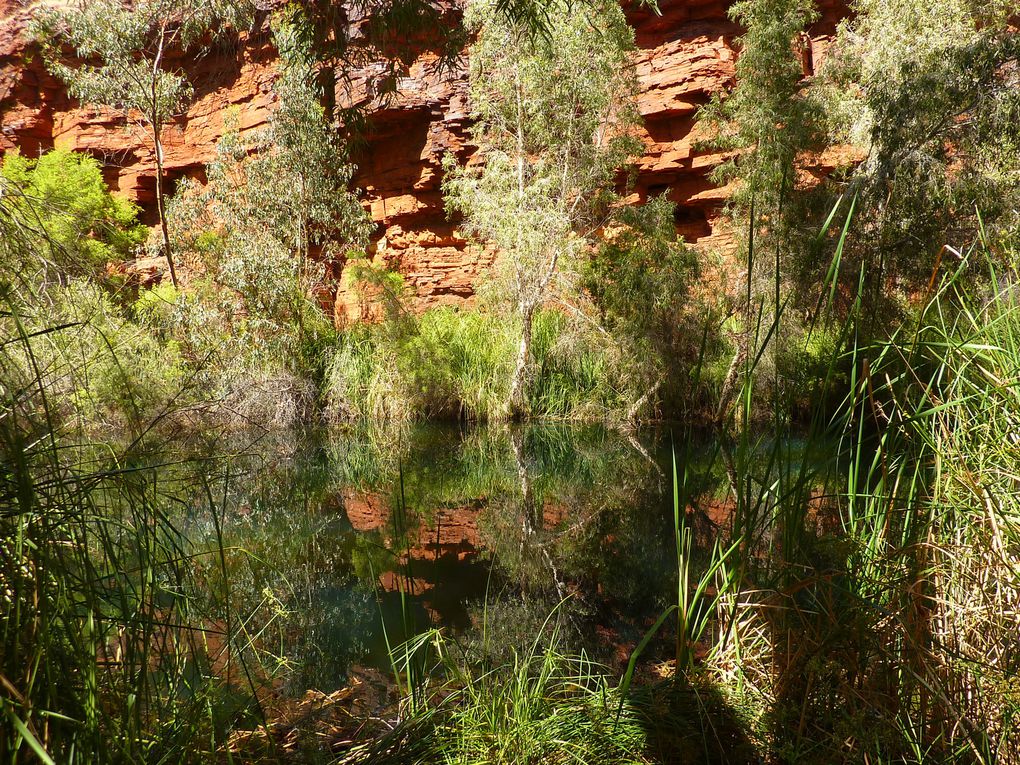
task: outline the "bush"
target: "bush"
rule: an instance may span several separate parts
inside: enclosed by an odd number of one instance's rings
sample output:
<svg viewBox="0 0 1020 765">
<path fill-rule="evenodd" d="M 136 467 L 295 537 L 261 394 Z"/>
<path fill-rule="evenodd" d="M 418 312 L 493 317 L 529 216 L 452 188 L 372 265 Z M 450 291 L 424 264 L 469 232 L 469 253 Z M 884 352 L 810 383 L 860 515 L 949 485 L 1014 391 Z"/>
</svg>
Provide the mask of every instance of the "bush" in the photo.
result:
<svg viewBox="0 0 1020 765">
<path fill-rule="evenodd" d="M 417 317 L 404 316 L 373 326 L 356 326 L 345 331 L 327 367 L 325 386 L 327 418 L 335 423 L 363 418 L 403 421 L 425 418 L 462 418 L 472 420 L 501 420 L 508 417 L 507 400 L 509 381 L 520 337 L 515 320 L 475 310 L 440 307 Z M 613 356 L 592 334 L 582 331 L 561 311 L 548 309 L 535 312 L 532 353 L 536 363 L 527 387 L 527 400 L 534 416 L 580 420 L 622 419 L 630 402 L 619 391 Z"/>
<path fill-rule="evenodd" d="M 598 320 L 591 332 L 594 347 L 614 346 L 612 369 L 608 371 L 627 406 L 628 420 L 659 410 L 658 403 L 664 400 L 676 407 L 689 408 L 698 394 L 689 382 L 706 350 L 697 343 L 716 342 L 717 329 L 698 324 L 712 319 L 705 301 L 691 297 L 690 288 L 700 271 L 696 254 L 676 236 L 672 203 L 660 196 L 641 206 L 621 209 L 616 224 L 581 270 L 581 285 L 591 299 Z"/>
<path fill-rule="evenodd" d="M 90 156 L 55 149 L 35 160 L 24 157 L 15 151 L 6 155 L 0 169 L 1 183 L 15 185 L 22 195 L 12 211 L 12 224 L 34 234 L 33 256 L 47 251 L 49 258 L 31 258 L 37 266 L 48 265 L 46 269 L 48 278 L 61 280 L 69 276 L 102 277 L 107 263 L 127 260 L 144 241 L 147 230 L 137 222 L 138 206 L 111 195 L 103 179 L 98 162 Z M 20 265 L 26 265 L 23 250 Z M 18 267 L 14 262 L 5 267 Z"/>
<path fill-rule="evenodd" d="M 131 322 L 101 287 L 84 279 L 75 279 L 51 295 L 51 300 L 43 306 L 31 303 L 14 308 L 16 314 L 3 319 L 3 330 L 6 337 L 33 336 L 33 343 L 15 346 L 10 355 L 6 381 L 31 380 L 38 375 L 51 400 L 51 404 L 87 430 L 106 438 L 122 429 L 132 434 L 160 416 L 179 395 L 186 378 L 183 358 L 177 343 L 160 341 L 144 327 Z M 53 326 L 62 327 L 59 332 L 46 330 Z"/>
<path fill-rule="evenodd" d="M 357 254 L 365 244 L 372 225 L 350 185 L 355 168 L 321 104 L 316 75 L 318 64 L 302 31 L 303 13 L 293 9 L 272 18 L 273 37 L 283 62 L 274 90 L 279 102 L 265 130 L 242 137 L 234 121 L 218 143 L 215 159 L 206 166 L 206 184 L 183 182 L 169 207 L 169 222 L 175 244 L 190 272 L 187 288 L 171 313 L 159 317 L 167 335 L 179 338 L 223 416 L 270 426 L 293 425 L 311 418 L 316 402 L 316 385 L 325 374 L 330 350 L 336 343 L 335 328 L 316 300 L 331 264 Z"/>
</svg>

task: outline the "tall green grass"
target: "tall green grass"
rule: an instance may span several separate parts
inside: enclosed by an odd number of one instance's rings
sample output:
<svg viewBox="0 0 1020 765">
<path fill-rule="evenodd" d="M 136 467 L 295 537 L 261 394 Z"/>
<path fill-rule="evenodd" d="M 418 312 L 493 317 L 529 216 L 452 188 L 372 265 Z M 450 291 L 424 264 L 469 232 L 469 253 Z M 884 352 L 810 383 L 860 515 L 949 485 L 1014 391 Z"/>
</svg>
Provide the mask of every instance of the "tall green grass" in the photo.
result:
<svg viewBox="0 0 1020 765">
<path fill-rule="evenodd" d="M 417 318 L 406 316 L 372 327 L 353 327 L 344 334 L 328 367 L 325 386 L 328 418 L 335 422 L 362 420 L 406 421 L 420 419 L 507 420 L 507 403 L 518 335 L 511 321 L 478 311 L 435 308 Z M 596 338 L 580 333 L 561 311 L 549 309 L 536 313 L 533 341 L 533 372 L 528 382 L 527 394 L 531 417 L 594 421 L 622 421 L 637 395 L 625 389 L 611 354 Z"/>
<path fill-rule="evenodd" d="M 230 609 L 229 592 L 208 589 L 196 574 L 196 560 L 224 561 L 222 540 L 211 549 L 196 549 L 179 530 L 173 512 L 191 504 L 200 487 L 179 494 L 166 442 L 143 430 L 125 442 L 89 443 L 73 419 L 65 422 L 52 380 L 74 373 L 75 357 L 39 356 L 36 346 L 64 328 L 28 330 L 11 308 L 1 317 L 6 334 L 0 344 L 0 669 L 0 755 L 4 760 L 66 763 L 187 762 L 224 749 L 232 720 L 239 714 L 259 716 L 252 669 L 246 658 L 246 636 Z M 216 520 L 220 511 L 210 495 L 208 509 Z"/>
<path fill-rule="evenodd" d="M 869 349 L 846 407 L 846 428 L 858 436 L 847 462 L 847 493 L 840 510 L 846 533 L 854 545 L 850 568 L 854 589 L 887 610 L 877 621 L 885 640 L 881 648 L 895 675 L 888 680 L 901 733 L 914 750 L 980 762 L 1016 762 L 1020 746 L 1015 724 L 1020 708 L 1015 679 L 1020 657 L 1020 484 L 1016 471 L 1020 449 L 1020 310 L 1015 269 L 1002 270 L 979 242 L 951 272 L 938 278 L 914 325 Z M 975 278 L 974 269 L 986 267 L 986 279 Z"/>
<path fill-rule="evenodd" d="M 760 734 L 775 755 L 789 762 L 1017 762 L 1020 746 L 1015 733 L 1020 701 L 1016 691 L 1020 550 L 1017 451 L 1020 307 L 1017 303 L 1017 275 L 979 241 L 952 269 L 935 273 L 913 316 L 887 337 L 870 338 L 860 334 L 863 277 L 838 288 L 858 294 L 849 318 L 831 331 L 841 339 L 817 385 L 819 402 L 832 396 L 825 390 L 845 374 L 845 399 L 833 410 L 819 407 L 801 450 L 814 459 L 795 458 L 778 414 L 771 434 L 744 427 L 724 453 L 734 506 L 729 538 L 741 541 L 736 588 L 721 594 L 716 645 L 708 665 L 721 682 L 755 705 Z M 775 326 L 755 334 L 746 366 L 741 416 L 746 424 L 754 404 L 752 380 L 764 346 L 776 333 Z M 772 323 L 783 321 L 778 301 Z"/>
<path fill-rule="evenodd" d="M 404 763 L 408 762 L 489 763 L 496 765 L 520 765 L 546 763 L 631 763 L 654 762 L 647 755 L 647 742 L 639 711 L 630 702 L 623 702 L 605 670 L 582 655 L 564 655 L 559 649 L 556 627 L 547 633 L 544 628 L 527 649 L 515 653 L 507 664 L 493 667 L 468 667 L 456 642 L 431 629 L 394 650 L 396 672 L 417 684 L 406 696 L 417 700 L 392 732 L 357 746 L 340 760 L 344 763 Z M 410 672 L 412 666 L 423 666 L 426 671 Z"/>
</svg>

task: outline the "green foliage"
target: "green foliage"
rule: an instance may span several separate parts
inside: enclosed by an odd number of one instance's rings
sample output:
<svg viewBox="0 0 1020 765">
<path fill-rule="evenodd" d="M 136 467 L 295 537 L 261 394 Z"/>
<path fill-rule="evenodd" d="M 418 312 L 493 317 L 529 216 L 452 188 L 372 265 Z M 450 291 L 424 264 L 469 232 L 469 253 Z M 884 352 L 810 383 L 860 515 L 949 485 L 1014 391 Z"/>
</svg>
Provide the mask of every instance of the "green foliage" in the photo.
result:
<svg viewBox="0 0 1020 765">
<path fill-rule="evenodd" d="M 419 319 L 404 313 L 377 326 L 347 330 L 331 364 L 327 384 L 328 408 L 334 421 L 362 417 L 399 421 L 429 417 L 463 416 L 485 419 L 495 415 L 505 399 L 505 371 L 512 354 L 512 340 L 498 322 L 474 312 L 439 308 L 427 312 Z"/>
<path fill-rule="evenodd" d="M 183 70 L 167 68 L 167 57 L 172 52 L 186 53 L 204 39 L 216 37 L 228 23 L 239 29 L 251 21 L 255 9 L 250 0 L 143 0 L 127 5 L 114 0 L 80 0 L 76 5 L 42 8 L 33 18 L 31 30 L 42 47 L 48 68 L 67 84 L 70 94 L 84 103 L 100 104 L 122 111 L 127 119 L 138 119 L 149 128 L 156 165 L 156 199 L 162 237 L 163 254 L 167 259 L 172 280 L 177 287 L 178 279 L 168 231 L 164 195 L 164 152 L 161 135 L 165 125 L 186 108 L 193 95 L 193 89 Z M 77 60 L 68 65 L 62 57 L 64 43 L 71 47 Z"/>
<path fill-rule="evenodd" d="M 726 421 L 741 386 L 745 392 L 764 383 L 774 388 L 777 346 L 789 342 L 794 323 L 784 319 L 787 308 L 802 305 L 800 263 L 806 237 L 815 233 L 811 204 L 796 190 L 798 157 L 806 150 L 820 147 L 823 137 L 820 105 L 804 76 L 799 50 L 803 31 L 816 15 L 814 0 L 744 0 L 730 7 L 730 16 L 744 26 L 733 90 L 716 95 L 701 111 L 698 118 L 713 131 L 712 146 L 734 152 L 711 176 L 719 183 L 736 181 L 730 207 L 745 269 L 744 278 L 724 289 L 723 301 L 736 320 L 731 332 L 734 355 L 721 384 L 716 420 Z"/>
<path fill-rule="evenodd" d="M 779 420 L 768 437 L 746 432 L 721 450 L 734 501 L 727 534 L 764 553 L 735 556 L 742 591 L 725 595 L 711 666 L 734 692 L 754 702 L 775 756 L 795 762 L 991 762 L 1016 749 L 1013 733 L 1018 708 L 1010 677 L 1016 635 L 1016 481 L 1001 482 L 1015 459 L 1015 439 L 1003 434 L 1016 423 L 1017 312 L 1014 269 L 1000 270 L 993 254 L 978 246 L 941 274 L 917 314 L 884 341 L 846 340 L 860 320 L 852 314 L 837 333 L 812 333 L 800 356 L 813 391 L 813 425 L 796 455 Z M 990 274 L 988 282 L 974 282 L 972 258 L 979 259 Z M 834 393 L 841 400 L 834 413 L 826 400 Z M 768 457 L 756 464 L 749 456 L 757 449 Z M 863 281 L 854 304 L 862 312 Z"/>
<path fill-rule="evenodd" d="M 48 67 L 68 84 L 71 95 L 83 102 L 101 104 L 125 111 L 138 111 L 155 130 L 181 111 L 192 98 L 193 89 L 182 71 L 165 68 L 167 54 L 172 49 L 184 53 L 223 22 L 242 29 L 250 20 L 253 8 L 246 0 L 145 0 L 126 6 L 116 0 L 90 0 L 60 8 L 43 9 L 33 20 L 34 35 L 44 44 Z M 62 63 L 57 45 L 67 43 L 81 62 L 76 66 Z"/>
<path fill-rule="evenodd" d="M 980 210 L 991 236 L 997 238 L 1016 226 L 1020 183 L 1016 148 L 1020 143 L 1016 115 L 1020 109 L 1020 87 L 1016 67 L 1020 54 L 1020 41 L 1007 24 L 1007 11 L 1003 3 L 956 0 L 933 4 L 903 0 L 892 4 L 861 0 L 856 17 L 842 25 L 830 71 L 829 101 L 836 137 L 854 141 L 869 153 L 853 179 L 863 214 L 857 217 L 854 257 L 869 262 L 872 290 L 886 290 L 884 279 L 915 285 L 929 278 L 941 247 L 971 240 L 980 228 L 974 210 Z"/>
<path fill-rule="evenodd" d="M 309 253 L 312 247 L 319 249 L 318 259 L 327 265 L 365 247 L 371 224 L 350 184 L 356 167 L 349 162 L 346 149 L 327 119 L 314 78 L 317 65 L 293 29 L 300 19 L 285 20 L 274 20 L 274 38 L 282 59 L 282 72 L 273 89 L 278 101 L 268 128 L 249 140 L 242 140 L 236 130 L 229 130 L 219 143 L 216 160 L 207 167 L 207 181 L 203 188 L 191 183 L 179 193 L 174 228 L 183 245 L 200 252 L 209 248 L 201 239 L 215 231 L 222 241 L 219 250 L 239 251 L 245 239 L 262 239 L 261 250 L 269 247 L 269 241 L 296 260 L 303 271 L 309 269 Z"/>
<path fill-rule="evenodd" d="M 314 63 L 289 24 L 277 19 L 273 28 L 285 67 L 274 89 L 279 101 L 266 130 L 247 141 L 231 130 L 218 142 L 216 158 L 206 169 L 207 183 L 183 183 L 169 208 L 170 228 L 177 248 L 199 275 L 181 300 L 169 331 L 183 340 L 194 360 L 213 359 L 210 383 L 231 401 L 259 389 L 257 410 L 272 406 L 269 389 L 275 383 L 292 392 L 301 402 L 291 414 L 303 418 L 314 397 L 307 381 L 323 374 L 326 353 L 335 338 L 333 326 L 316 301 L 326 270 L 364 246 L 371 224 L 349 185 L 355 168 L 347 160 L 345 149 L 326 119 L 314 82 Z"/>
<path fill-rule="evenodd" d="M 179 246 L 196 258 L 205 273 L 242 296 L 252 314 L 279 318 L 293 310 L 294 290 L 310 292 L 316 284 L 309 252 L 314 246 L 319 251 L 315 267 L 320 270 L 364 246 L 371 225 L 350 185 L 355 167 L 347 161 L 346 150 L 327 121 L 313 81 L 314 64 L 307 50 L 301 48 L 291 26 L 277 21 L 273 32 L 283 60 L 283 72 L 274 89 L 279 101 L 268 128 L 253 139 L 244 142 L 235 130 L 229 131 L 218 144 L 216 159 L 207 168 L 205 185 L 184 184 L 171 206 L 172 229 Z"/>
<path fill-rule="evenodd" d="M 125 293 L 108 269 L 112 262 L 130 258 L 145 236 L 145 228 L 137 223 L 137 206 L 110 196 L 96 162 L 90 157 L 56 150 L 31 161 L 14 152 L 5 158 L 0 179 L 6 204 L 0 220 L 11 236 L 4 238 L 0 290 L 8 310 L 0 314 L 0 328 L 13 342 L 4 358 L 3 385 L 44 388 L 51 411 L 89 436 L 108 441 L 144 431 L 151 422 L 166 414 L 185 386 L 184 360 L 176 343 L 164 343 L 145 326 L 133 321 L 121 299 Z M 34 338 L 31 347 L 12 339 L 24 336 Z"/>
<path fill-rule="evenodd" d="M 434 685 L 412 689 L 419 700 L 406 720 L 388 735 L 356 748 L 341 761 L 349 765 L 382 761 L 399 762 L 492 763 L 496 765 L 533 765 L 549 762 L 618 763 L 642 763 L 655 761 L 645 754 L 647 743 L 639 714 L 628 704 L 622 714 L 617 713 L 618 701 L 603 669 L 586 658 L 563 655 L 557 647 L 555 633 L 548 647 L 537 640 L 505 666 L 484 672 L 461 667 L 456 656 L 457 646 L 436 631 L 426 632 L 394 651 L 398 670 L 412 678 L 409 668 L 423 661 L 430 661 Z"/>
<path fill-rule="evenodd" d="M 738 154 L 717 168 L 713 177 L 721 183 L 737 178 L 740 182 L 733 201 L 746 211 L 754 198 L 759 212 L 771 216 L 794 183 L 794 163 L 798 153 L 819 140 L 818 104 L 803 92 L 803 71 L 797 50 L 798 36 L 817 15 L 813 0 L 741 0 L 730 7 L 729 16 L 743 25 L 746 31 L 739 39 L 740 52 L 736 67 L 736 84 L 731 92 L 715 96 L 701 114 L 701 119 L 718 132 L 714 144 L 719 148 L 739 150 Z"/>
<path fill-rule="evenodd" d="M 210 590 L 204 572 L 225 558 L 222 540 L 214 537 L 209 547 L 193 544 L 170 513 L 203 504 L 206 495 L 215 519 L 216 508 L 209 487 L 190 483 L 173 436 L 144 405 L 160 383 L 150 372 L 173 362 L 173 351 L 135 336 L 98 289 L 85 282 L 72 282 L 45 316 L 31 316 L 8 302 L 0 322 L 0 678 L 0 756 L 9 761 L 76 763 L 195 762 L 225 748 L 225 732 L 249 703 L 259 709 L 252 685 L 231 677 L 230 662 L 244 663 L 250 640 L 231 620 L 229 600 Z M 73 397 L 107 402 L 96 431 L 103 442 L 94 443 L 66 404 Z M 110 401 L 145 419 L 125 431 Z M 240 619 L 253 623 L 256 613 L 247 606 Z M 218 646 L 227 647 L 226 673 Z M 121 386 L 119 395 L 98 389 Z M 82 386 L 70 395 L 67 386 Z"/>
<path fill-rule="evenodd" d="M 445 307 L 427 312 L 421 319 L 420 328 L 423 343 L 436 350 L 435 370 L 442 373 L 459 414 L 471 419 L 486 419 L 498 414 L 506 395 L 506 386 L 513 354 L 513 330 L 498 318 L 475 311 L 455 311 Z"/>
<path fill-rule="evenodd" d="M 1017 40 L 1006 26 L 1006 12 L 999 2 L 858 2 L 853 16 L 842 24 L 826 66 L 817 76 L 804 77 L 798 52 L 800 31 L 814 18 L 813 4 L 799 0 L 750 0 L 734 5 L 730 13 L 745 26 L 733 91 L 716 97 L 700 115 L 716 131 L 715 146 L 737 152 L 715 172 L 718 181 L 739 181 L 732 202 L 747 280 L 726 297 L 738 324 L 731 331 L 736 351 L 722 388 L 719 417 L 724 420 L 741 379 L 744 392 L 758 388 L 752 399 L 788 410 L 809 395 L 810 338 L 804 332 L 817 324 L 819 306 L 826 304 L 826 320 L 843 321 L 853 310 L 853 296 L 862 282 L 859 336 L 881 337 L 906 314 L 944 259 L 955 259 L 960 243 L 980 235 L 1001 252 L 1016 227 L 1020 180 L 1012 146 L 1017 145 Z M 838 168 L 820 183 L 804 182 L 799 167 L 809 154 L 826 143 L 851 143 L 868 154 L 857 168 Z"/>
<path fill-rule="evenodd" d="M 696 366 L 699 348 L 696 344 L 704 327 L 698 327 L 695 321 L 709 321 L 710 317 L 693 315 L 692 302 L 700 308 L 705 306 L 690 299 L 690 284 L 697 278 L 699 263 L 693 251 L 678 240 L 673 219 L 673 205 L 659 196 L 642 206 L 624 208 L 617 216 L 615 229 L 608 232 L 594 254 L 582 267 L 581 286 L 590 296 L 598 316 L 598 324 L 607 334 L 607 339 L 618 347 L 618 369 L 621 379 L 620 387 L 628 392 L 636 402 L 651 392 L 643 404 L 653 408 L 656 387 L 680 383 L 678 369 Z"/>
<path fill-rule="evenodd" d="M 67 276 L 102 277 L 107 263 L 128 259 L 144 240 L 147 231 L 137 222 L 138 206 L 109 193 L 96 160 L 86 155 L 56 149 L 32 160 L 15 151 L 7 154 L 0 169 L 0 183 L 6 191 L 15 186 L 18 196 L 9 195 L 13 205 L 3 212 L 9 225 L 29 234 L 29 242 L 21 242 L 19 250 L 7 252 L 3 268 L 8 279 L 21 269 L 30 269 L 24 253 L 42 254 L 46 250 L 50 257 L 36 259 L 35 266 L 45 270 L 45 279 L 61 279 Z"/>
<path fill-rule="evenodd" d="M 403 313 L 401 320 L 346 330 L 327 370 L 326 391 L 328 420 L 340 423 L 361 418 L 400 421 L 428 418 L 464 418 L 472 420 L 501 420 L 507 418 L 506 403 L 508 382 L 518 348 L 520 327 L 513 319 L 475 310 L 435 308 L 418 317 Z M 534 416 L 592 421 L 621 420 L 631 402 L 618 388 L 617 357 L 605 347 L 598 347 L 598 335 L 578 333 L 577 325 L 559 310 L 538 310 L 533 318 L 534 374 L 529 378 L 526 395 Z"/>
<path fill-rule="evenodd" d="M 5 382 L 11 385 L 37 379 L 52 399 L 50 406 L 65 419 L 102 438 L 113 438 L 115 433 L 128 434 L 140 432 L 153 420 L 168 410 L 185 385 L 184 361 L 176 343 L 162 343 L 145 327 L 130 321 L 124 312 L 99 285 L 83 279 L 74 279 L 47 295 L 45 303 L 34 300 L 17 305 L 18 319 L 10 315 L 2 319 L 3 329 L 11 337 L 18 336 L 17 323 L 27 335 L 39 334 L 28 356 L 25 347 L 15 346 L 6 357 Z M 46 332 L 47 327 L 63 327 L 60 332 Z"/>
<path fill-rule="evenodd" d="M 509 391 L 509 407 L 514 414 L 523 413 L 525 381 L 532 361 L 530 348 L 533 316 L 537 308 L 550 299 L 571 294 L 570 270 L 608 214 L 616 171 L 637 146 L 626 130 L 637 119 L 630 98 L 636 85 L 627 54 L 633 47 L 633 34 L 617 4 L 609 2 L 558 9 L 547 37 L 535 38 L 523 24 L 507 24 L 488 1 L 470 5 L 465 22 L 478 36 L 469 53 L 472 107 L 477 121 L 472 133 L 483 162 L 460 167 L 451 156 L 445 160 L 444 192 L 448 211 L 464 215 L 464 230 L 481 243 L 494 246 L 501 252 L 487 296 L 487 304 L 505 315 L 516 314 L 521 328 L 520 348 Z"/>
<path fill-rule="evenodd" d="M 873 671 L 877 676 L 909 665 L 912 669 L 896 688 L 900 705 L 896 734 L 887 736 L 887 750 L 928 751 L 927 757 L 949 761 L 992 761 L 1018 749 L 1014 721 L 1020 711 L 1011 678 L 1016 671 L 1020 545 L 1016 524 L 1020 502 L 1012 467 L 1018 458 L 1015 425 L 1020 407 L 1016 383 L 1020 360 L 1020 307 L 1017 302 L 1015 264 L 1000 273 L 993 254 L 979 246 L 965 252 L 963 262 L 945 271 L 912 324 L 872 347 L 857 349 L 858 365 L 841 424 L 858 439 L 846 465 L 846 493 L 839 510 L 850 544 L 847 582 L 855 593 L 897 615 L 889 620 L 863 614 L 882 639 Z M 967 269 L 969 258 L 979 259 L 995 278 L 990 287 L 972 285 Z M 882 427 L 871 427 L 877 416 Z"/>
<path fill-rule="evenodd" d="M 479 38 L 470 50 L 472 107 L 477 121 L 472 133 L 483 154 L 484 164 L 461 169 L 448 159 L 447 208 L 465 215 L 465 228 L 474 235 L 509 252 L 514 260 L 536 259 L 540 266 L 551 256 L 542 252 L 551 248 L 566 249 L 572 234 L 584 237 L 588 229 L 601 220 L 616 171 L 636 147 L 625 131 L 637 118 L 630 100 L 636 86 L 627 57 L 633 46 L 633 35 L 620 11 L 612 4 L 579 8 L 577 15 L 564 12 L 549 40 L 531 39 L 521 27 L 501 24 L 488 13 L 492 10 L 485 2 L 471 5 L 466 22 Z M 524 213 L 531 224 L 526 231 L 518 222 L 518 213 Z M 510 265 L 516 274 L 531 265 L 529 261 Z"/>
<path fill-rule="evenodd" d="M 841 393 L 848 381 L 846 366 L 849 361 L 841 357 L 842 349 L 840 333 L 824 327 L 816 327 L 810 330 L 797 326 L 795 331 L 789 332 L 778 346 L 775 361 L 779 380 L 778 389 L 771 392 L 777 397 L 779 406 L 788 413 L 794 422 L 803 422 L 815 411 L 826 405 L 835 406 L 837 402 L 821 401 L 815 398 L 823 386 Z"/>
<path fill-rule="evenodd" d="M 155 327 L 166 326 L 171 320 L 172 312 L 179 298 L 179 292 L 169 283 L 162 282 L 150 288 L 140 290 L 137 298 L 133 306 L 133 311 L 135 318 L 144 324 Z"/>
</svg>

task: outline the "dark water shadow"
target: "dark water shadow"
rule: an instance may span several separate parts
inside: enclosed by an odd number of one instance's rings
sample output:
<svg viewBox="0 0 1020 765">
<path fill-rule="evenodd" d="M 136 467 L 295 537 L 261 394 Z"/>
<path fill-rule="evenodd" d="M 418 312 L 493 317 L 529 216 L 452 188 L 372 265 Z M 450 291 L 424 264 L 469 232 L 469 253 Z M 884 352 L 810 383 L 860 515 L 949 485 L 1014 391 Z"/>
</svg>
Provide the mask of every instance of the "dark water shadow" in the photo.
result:
<svg viewBox="0 0 1020 765">
<path fill-rule="evenodd" d="M 747 722 L 720 693 L 717 686 L 707 682 L 694 684 L 681 679 L 648 686 L 639 686 L 633 693 L 634 704 L 641 711 L 640 716 L 648 742 L 646 756 L 663 765 L 741 765 L 761 762 L 758 751 L 748 734 Z"/>
</svg>

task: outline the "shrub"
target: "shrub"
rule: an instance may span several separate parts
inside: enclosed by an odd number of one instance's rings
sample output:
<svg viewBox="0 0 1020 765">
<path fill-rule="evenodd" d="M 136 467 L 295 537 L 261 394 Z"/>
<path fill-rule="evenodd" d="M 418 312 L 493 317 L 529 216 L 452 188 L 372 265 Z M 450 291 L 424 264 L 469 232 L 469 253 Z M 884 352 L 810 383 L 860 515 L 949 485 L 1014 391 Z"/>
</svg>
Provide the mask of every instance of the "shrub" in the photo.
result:
<svg viewBox="0 0 1020 765">
<path fill-rule="evenodd" d="M 101 277 L 108 262 L 127 260 L 143 242 L 148 231 L 137 222 L 138 207 L 132 203 L 111 195 L 103 179 L 98 162 L 92 157 L 63 150 L 53 150 L 36 159 L 26 158 L 16 151 L 7 154 L 0 169 L 1 183 L 15 185 L 21 194 L 13 209 L 7 211 L 12 217 L 11 223 L 25 232 L 32 232 L 32 246 L 23 248 L 17 263 L 7 263 L 4 267 L 14 269 L 32 263 L 32 271 L 42 267 L 46 279 L 61 280 L 69 276 Z"/>
<path fill-rule="evenodd" d="M 620 211 L 616 224 L 581 270 L 581 284 L 593 302 L 598 323 L 591 333 L 596 346 L 615 345 L 611 373 L 615 378 L 615 386 L 627 402 L 629 419 L 633 420 L 646 413 L 656 411 L 658 402 L 663 399 L 675 404 L 681 397 L 691 401 L 695 394 L 684 382 L 691 375 L 698 375 L 699 339 L 704 343 L 715 339 L 716 329 L 704 332 L 698 321 L 711 321 L 712 311 L 706 311 L 705 301 L 692 298 L 689 287 L 699 274 L 699 265 L 696 255 L 678 239 L 673 220 L 673 205 L 663 197 L 657 197 L 638 207 L 630 207 Z"/>
<path fill-rule="evenodd" d="M 128 320 L 123 311 L 100 286 L 83 279 L 73 279 L 62 289 L 53 291 L 46 306 L 31 303 L 17 307 L 19 331 L 12 316 L 2 320 L 7 337 L 18 337 L 22 332 L 35 338 L 31 346 L 16 346 L 10 356 L 11 366 L 5 370 L 9 382 L 15 379 L 29 380 L 37 375 L 52 400 L 52 404 L 89 431 L 107 439 L 120 430 L 133 434 L 163 414 L 180 394 L 186 380 L 184 362 L 178 344 L 161 342 L 144 327 Z M 52 326 L 64 327 L 60 332 L 46 332 Z"/>
<path fill-rule="evenodd" d="M 222 415 L 274 425 L 308 421 L 316 404 L 315 386 L 327 373 L 329 350 L 337 341 L 334 327 L 315 299 L 330 263 L 357 253 L 365 243 L 371 225 L 350 184 L 354 168 L 321 106 L 315 78 L 316 62 L 298 28 L 302 15 L 295 10 L 288 19 L 281 15 L 273 18 L 274 37 L 284 63 L 274 89 L 280 101 L 267 129 L 245 139 L 233 128 L 218 142 L 215 160 L 206 167 L 207 184 L 184 183 L 170 205 L 170 223 L 179 251 L 185 256 L 193 275 L 167 326 L 170 334 L 181 339 L 194 364 L 211 363 L 202 376 L 219 402 Z"/>
</svg>

